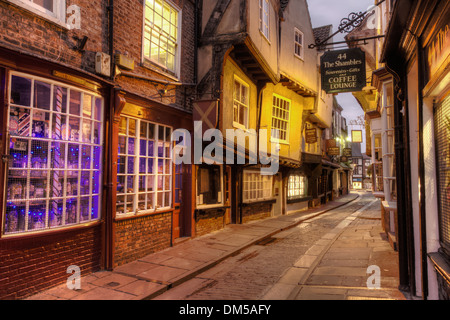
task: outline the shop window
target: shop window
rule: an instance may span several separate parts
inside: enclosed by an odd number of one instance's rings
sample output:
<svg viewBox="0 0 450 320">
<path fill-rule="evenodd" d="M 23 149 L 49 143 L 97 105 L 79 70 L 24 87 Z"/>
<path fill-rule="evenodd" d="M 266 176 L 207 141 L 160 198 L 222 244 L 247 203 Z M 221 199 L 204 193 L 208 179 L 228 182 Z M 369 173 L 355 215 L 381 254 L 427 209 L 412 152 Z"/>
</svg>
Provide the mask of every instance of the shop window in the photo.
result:
<svg viewBox="0 0 450 320">
<path fill-rule="evenodd" d="M 272 126 L 271 135 L 272 139 L 281 142 L 289 143 L 289 119 L 290 107 L 291 101 L 284 98 L 278 95 L 274 94 L 273 96 L 272 117 Z"/>
<path fill-rule="evenodd" d="M 9 159 L 6 186 L 6 205 L 4 221 L 4 233 L 9 234 L 54 228 L 78 224 L 99 219 L 100 215 L 102 136 L 103 99 L 95 94 L 48 80 L 21 74 L 12 74 L 10 82 L 9 117 Z"/>
<path fill-rule="evenodd" d="M 126 117 L 121 117 L 119 127 L 118 159 L 117 176 L 117 199 L 116 212 L 120 215 L 127 214 L 144 213 L 150 210 L 155 211 L 159 209 L 170 208 L 172 204 L 172 153 L 171 138 L 172 128 L 142 120 Z"/>
<path fill-rule="evenodd" d="M 450 142 L 450 97 L 446 96 L 440 103 L 436 104 L 434 116 L 434 120 L 436 144 L 436 165 L 437 163 L 436 173 L 439 199 L 438 203 L 439 213 L 439 222 L 440 240 L 443 248 L 448 257 L 450 254 Z"/>
<path fill-rule="evenodd" d="M 300 198 L 308 196 L 307 195 L 307 179 L 306 177 L 302 175 L 293 174 L 289 176 L 288 185 L 288 200 L 296 199 Z"/>
<path fill-rule="evenodd" d="M 234 80 L 233 105 L 233 125 L 238 128 L 244 129 L 248 128 L 249 99 L 249 87 L 246 83 L 236 76 Z"/>
<path fill-rule="evenodd" d="M 219 205 L 223 203 L 222 195 L 223 175 L 222 167 L 217 165 L 204 165 L 198 167 L 197 172 L 197 207 L 212 205 Z"/>
<path fill-rule="evenodd" d="M 176 74 L 177 64 L 179 33 L 179 10 L 164 0 L 146 0 L 144 3 L 144 26 L 143 49 L 143 57 L 161 66 L 165 69 Z"/>
<path fill-rule="evenodd" d="M 272 198 L 272 176 L 261 175 L 259 171 L 244 171 L 243 180 L 243 201 L 246 202 L 257 201 L 264 200 Z"/>
</svg>

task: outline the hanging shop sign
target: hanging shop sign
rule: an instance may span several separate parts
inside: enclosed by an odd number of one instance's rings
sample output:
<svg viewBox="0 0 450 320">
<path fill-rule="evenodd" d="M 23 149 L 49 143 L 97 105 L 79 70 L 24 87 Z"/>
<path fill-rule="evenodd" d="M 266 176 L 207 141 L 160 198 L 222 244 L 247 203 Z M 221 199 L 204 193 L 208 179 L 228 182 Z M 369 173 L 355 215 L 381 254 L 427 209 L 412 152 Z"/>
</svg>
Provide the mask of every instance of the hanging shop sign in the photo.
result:
<svg viewBox="0 0 450 320">
<path fill-rule="evenodd" d="M 215 129 L 217 125 L 218 121 L 218 100 L 203 100 L 201 101 L 195 101 L 193 104 L 193 121 L 202 121 L 202 134 L 209 129 Z"/>
<path fill-rule="evenodd" d="M 306 143 L 311 144 L 313 144 L 317 142 L 317 133 L 316 128 L 312 128 L 310 129 L 305 129 L 305 137 Z"/>
<path fill-rule="evenodd" d="M 343 50 L 329 51 L 325 52 L 321 57 L 321 75 L 322 89 L 326 91 L 326 93 L 336 93 L 361 91 L 366 85 L 365 52 L 358 48 L 352 48 Z"/>
<path fill-rule="evenodd" d="M 350 148 L 344 148 L 343 151 L 343 156 L 346 157 L 351 157 L 352 155 L 352 149 Z"/>
<path fill-rule="evenodd" d="M 327 154 L 330 156 L 336 156 L 340 155 L 340 147 L 329 147 L 327 150 Z"/>
</svg>

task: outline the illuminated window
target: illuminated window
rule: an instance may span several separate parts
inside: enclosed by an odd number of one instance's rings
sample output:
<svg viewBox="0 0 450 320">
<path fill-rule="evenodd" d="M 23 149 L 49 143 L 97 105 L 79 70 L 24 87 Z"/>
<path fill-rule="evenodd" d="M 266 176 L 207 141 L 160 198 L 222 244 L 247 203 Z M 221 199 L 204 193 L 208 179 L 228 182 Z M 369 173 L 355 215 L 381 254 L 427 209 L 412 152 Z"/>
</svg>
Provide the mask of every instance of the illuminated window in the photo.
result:
<svg viewBox="0 0 450 320">
<path fill-rule="evenodd" d="M 89 222 L 100 218 L 102 135 L 103 99 L 98 95 L 46 79 L 20 74 L 12 74 L 10 81 L 9 118 L 8 128 L 10 137 L 8 172 L 6 192 L 6 201 L 4 233 L 8 234 L 50 229 Z"/>
<path fill-rule="evenodd" d="M 273 94 L 272 119 L 272 127 L 271 134 L 272 138 L 281 142 L 289 143 L 289 117 L 290 107 L 291 101 L 284 98 L 278 95 Z"/>
<path fill-rule="evenodd" d="M 176 73 L 177 63 L 179 31 L 178 22 L 179 13 L 177 9 L 164 0 L 145 0 L 144 21 L 143 56 L 153 62 L 174 73 Z"/>
<path fill-rule="evenodd" d="M 269 0 L 259 0 L 259 9 L 260 13 L 259 14 L 260 26 L 260 30 L 267 39 L 269 40 L 269 16 L 270 18 L 269 11 Z"/>
<path fill-rule="evenodd" d="M 239 128 L 244 129 L 248 128 L 248 123 L 249 101 L 249 86 L 242 80 L 235 76 L 234 84 L 233 101 L 233 125 Z"/>
<path fill-rule="evenodd" d="M 172 158 L 171 137 L 172 129 L 168 127 L 133 118 L 121 117 L 119 128 L 119 133 L 117 179 L 117 201 L 116 210 L 117 214 L 130 214 L 141 213 L 150 210 L 155 210 L 165 208 L 170 208 L 172 204 Z"/>
<path fill-rule="evenodd" d="M 304 47 L 303 42 L 304 42 L 303 38 L 304 38 L 303 34 L 300 30 L 296 29 L 294 31 L 294 51 L 295 55 L 301 59 L 305 58 L 304 57 Z"/>
<path fill-rule="evenodd" d="M 261 175 L 259 171 L 244 171 L 243 180 L 244 185 L 243 186 L 243 198 L 244 202 L 250 201 L 254 201 L 268 199 L 272 198 L 272 176 Z"/>
<path fill-rule="evenodd" d="M 289 176 L 288 185 L 288 199 L 292 199 L 301 198 L 307 196 L 307 188 L 306 186 L 307 180 L 305 176 L 293 174 Z"/>
</svg>

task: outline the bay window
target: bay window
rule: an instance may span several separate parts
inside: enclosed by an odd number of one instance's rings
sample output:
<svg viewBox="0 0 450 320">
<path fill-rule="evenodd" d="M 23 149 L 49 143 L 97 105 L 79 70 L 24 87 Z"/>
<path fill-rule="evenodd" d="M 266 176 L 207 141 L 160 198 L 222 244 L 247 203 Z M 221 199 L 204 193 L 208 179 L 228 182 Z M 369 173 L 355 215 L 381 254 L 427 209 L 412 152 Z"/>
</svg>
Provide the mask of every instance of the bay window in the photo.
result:
<svg viewBox="0 0 450 320">
<path fill-rule="evenodd" d="M 119 215 L 143 213 L 154 210 L 172 207 L 172 154 L 171 137 L 172 129 L 169 127 L 134 118 L 126 117 L 121 117 L 119 128 L 119 133 L 117 175 L 117 196 L 116 213 Z"/>
<path fill-rule="evenodd" d="M 102 136 L 103 99 L 97 94 L 45 79 L 17 73 L 13 73 L 10 78 L 8 131 L 9 135 L 9 158 L 6 185 L 6 204 L 4 214 L 4 234 L 11 234 L 74 225 L 100 219 Z"/>
</svg>

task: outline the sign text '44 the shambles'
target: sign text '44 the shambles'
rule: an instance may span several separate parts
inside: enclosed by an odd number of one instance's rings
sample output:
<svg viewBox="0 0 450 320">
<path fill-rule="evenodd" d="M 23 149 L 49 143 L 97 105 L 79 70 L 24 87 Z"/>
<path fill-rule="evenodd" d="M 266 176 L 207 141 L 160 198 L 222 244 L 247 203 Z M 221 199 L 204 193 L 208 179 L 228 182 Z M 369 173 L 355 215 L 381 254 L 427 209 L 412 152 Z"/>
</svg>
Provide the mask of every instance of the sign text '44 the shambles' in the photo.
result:
<svg viewBox="0 0 450 320">
<path fill-rule="evenodd" d="M 352 92 L 361 91 L 366 85 L 365 53 L 359 48 L 351 48 L 342 50 L 328 51 L 323 54 L 321 58 L 321 71 L 322 89 L 329 93 Z"/>
</svg>

